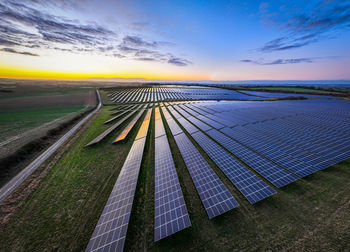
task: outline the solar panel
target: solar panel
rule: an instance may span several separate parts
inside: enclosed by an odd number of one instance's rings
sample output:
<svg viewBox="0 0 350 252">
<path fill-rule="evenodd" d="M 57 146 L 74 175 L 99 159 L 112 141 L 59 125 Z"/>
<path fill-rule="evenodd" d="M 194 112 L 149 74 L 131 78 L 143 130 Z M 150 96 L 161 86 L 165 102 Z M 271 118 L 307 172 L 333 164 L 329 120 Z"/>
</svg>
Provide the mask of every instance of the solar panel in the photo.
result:
<svg viewBox="0 0 350 252">
<path fill-rule="evenodd" d="M 260 179 L 253 173 L 234 158 L 230 155 L 218 145 L 207 137 L 188 121 L 182 117 L 178 119 L 179 123 L 187 130 L 196 141 L 225 174 L 230 180 L 241 192 L 248 200 L 252 204 L 257 202 L 276 193 L 274 190 Z"/>
<path fill-rule="evenodd" d="M 101 141 L 108 135 L 111 133 L 125 121 L 133 115 L 135 114 L 136 110 L 135 110 L 130 113 L 130 114 L 123 118 L 115 124 L 106 130 L 86 145 L 87 146 L 89 146 L 97 143 Z"/>
<path fill-rule="evenodd" d="M 165 131 L 161 116 L 160 112 L 158 107 L 156 108 L 155 109 L 155 136 L 156 138 L 160 136 L 165 135 Z"/>
<path fill-rule="evenodd" d="M 184 105 L 179 105 L 179 107 L 180 107 L 184 110 L 185 110 L 192 115 L 196 117 L 200 115 L 199 113 L 189 107 L 188 104 L 182 104 Z"/>
<path fill-rule="evenodd" d="M 243 165 L 203 133 L 201 132 L 197 132 L 191 135 L 201 147 L 216 164 L 230 180 L 237 188 L 248 200 L 251 204 L 255 203 L 276 193 L 274 189 L 269 186 Z"/>
<path fill-rule="evenodd" d="M 228 137 L 222 133 L 214 129 L 211 130 L 206 132 L 206 133 L 237 157 L 244 162 L 270 182 L 274 185 L 279 188 L 291 183 L 298 179 L 298 177 L 289 172 L 273 163 L 255 152 L 247 148 L 241 144 Z"/>
<path fill-rule="evenodd" d="M 232 209 L 238 206 L 239 204 L 231 194 L 226 187 L 220 180 L 196 148 L 184 133 L 180 133 L 174 137 L 190 175 L 206 211 L 209 217 L 212 218 Z"/>
<path fill-rule="evenodd" d="M 178 178 L 166 135 L 162 135 L 155 139 L 155 215 L 154 240 L 157 241 L 183 229 L 191 225 L 181 188 Z"/>
<path fill-rule="evenodd" d="M 282 151 L 278 148 L 274 146 L 266 144 L 266 143 L 251 135 L 247 135 L 243 132 L 236 130 L 237 128 L 236 126 L 235 130 L 229 128 L 225 128 L 221 130 L 222 132 L 243 144 L 248 147 L 261 154 L 274 162 L 287 169 L 300 177 L 304 177 L 311 174 L 315 171 L 309 168 L 306 164 L 298 160 L 291 156 L 287 153 Z"/>
<path fill-rule="evenodd" d="M 182 114 L 183 117 L 187 118 L 191 116 L 191 115 L 187 113 L 187 112 L 178 105 L 175 105 L 174 107 L 178 112 Z"/>
<path fill-rule="evenodd" d="M 135 140 L 137 140 L 141 138 L 146 137 L 147 135 L 150 119 L 152 112 L 152 108 L 150 108 L 150 110 L 149 108 L 142 124 L 136 137 Z"/>
<path fill-rule="evenodd" d="M 220 129 L 225 127 L 226 126 L 209 118 L 205 116 L 201 115 L 197 117 L 198 119 L 203 121 L 204 122 L 217 129 Z"/>
<path fill-rule="evenodd" d="M 130 133 L 134 126 L 143 114 L 144 113 L 144 109 L 142 109 L 136 116 L 124 129 L 116 138 L 113 142 L 114 143 L 116 143 L 125 139 L 129 133 Z"/>
<path fill-rule="evenodd" d="M 118 112 L 112 114 L 117 114 L 117 115 L 108 120 L 103 123 L 106 124 L 107 124 L 119 118 L 125 114 L 129 113 L 131 111 L 135 110 L 139 108 L 138 106 L 133 106 L 129 107 L 129 108 L 125 110 L 123 109 L 119 109 Z"/>
<path fill-rule="evenodd" d="M 151 110 L 150 108 L 142 124 L 138 134 L 139 138 L 135 139 L 121 170 L 117 180 L 107 202 L 88 244 L 86 251 L 123 251 L 129 221 L 140 169 L 142 160 L 143 152 L 146 140 L 146 136 L 143 132 L 148 130 L 149 124 L 149 119 Z"/>
<path fill-rule="evenodd" d="M 178 134 L 182 133 L 182 129 L 179 126 L 174 120 L 173 118 L 166 118 L 166 120 L 168 124 L 172 134 L 175 136 Z M 163 108 L 162 111 L 167 110 Z"/>
<path fill-rule="evenodd" d="M 179 123 L 183 126 L 181 127 L 184 127 L 188 133 L 192 134 L 198 131 L 199 130 L 195 127 L 189 122 L 184 118 L 182 117 L 180 118 L 178 118 Z"/>
<path fill-rule="evenodd" d="M 203 122 L 192 116 L 188 118 L 187 117 L 188 121 L 192 122 L 195 125 L 200 129 L 203 131 L 206 131 L 211 129 L 212 128 Z"/>
</svg>

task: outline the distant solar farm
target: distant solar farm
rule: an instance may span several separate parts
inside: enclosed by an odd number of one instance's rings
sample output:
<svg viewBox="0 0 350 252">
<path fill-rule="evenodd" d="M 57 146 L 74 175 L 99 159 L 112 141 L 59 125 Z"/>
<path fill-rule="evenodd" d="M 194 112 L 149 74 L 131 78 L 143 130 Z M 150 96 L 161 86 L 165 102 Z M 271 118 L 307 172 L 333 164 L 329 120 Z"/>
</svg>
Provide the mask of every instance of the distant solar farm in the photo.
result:
<svg viewBox="0 0 350 252">
<path fill-rule="evenodd" d="M 185 86 L 156 86 L 158 87 L 106 89 L 104 99 L 113 112 L 103 124 L 109 127 L 86 144 L 85 148 L 92 148 L 114 133 L 115 129 L 120 129 L 111 144 L 118 144 L 127 138 L 133 131 L 137 132 L 114 186 L 85 251 L 122 251 L 127 237 L 128 225 L 133 216 L 132 211 L 139 175 L 150 129 L 154 126 L 152 137 L 154 142 L 154 242 L 158 241 L 191 226 L 191 219 L 184 196 L 184 186 L 179 179 L 178 171 L 174 161 L 175 155 L 180 155 L 196 190 L 208 218 L 212 219 L 240 206 L 244 200 L 254 204 L 277 194 L 277 190 L 298 180 L 350 158 L 350 102 L 335 97 L 318 95 L 294 95 L 247 91 L 237 91 L 211 87 Z M 238 191 L 242 195 L 239 199 L 232 194 L 223 180 L 228 180 Z M 274 100 L 290 96 L 304 96 L 305 100 Z M 179 151 L 175 152 L 169 145 L 170 139 L 174 140 Z M 213 169 L 212 161 L 219 170 Z"/>
</svg>

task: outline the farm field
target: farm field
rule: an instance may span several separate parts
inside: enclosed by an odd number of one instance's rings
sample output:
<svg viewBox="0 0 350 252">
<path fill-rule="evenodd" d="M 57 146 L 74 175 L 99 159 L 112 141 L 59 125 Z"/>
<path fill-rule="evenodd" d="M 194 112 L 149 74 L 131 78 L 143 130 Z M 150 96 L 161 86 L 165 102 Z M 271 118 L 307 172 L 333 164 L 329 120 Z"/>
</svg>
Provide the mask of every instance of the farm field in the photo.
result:
<svg viewBox="0 0 350 252">
<path fill-rule="evenodd" d="M 321 250 L 340 251 L 349 250 L 350 215 L 348 211 L 350 199 L 347 189 L 350 185 L 349 138 L 347 131 L 349 106 L 348 101 L 324 100 L 280 101 L 242 101 L 222 100 L 182 101 L 187 94 L 186 90 L 151 89 L 142 91 L 133 89 L 128 92 L 102 91 L 102 97 L 113 100 L 85 128 L 51 169 L 32 194 L 27 195 L 20 205 L 10 199 L 1 205 L 0 250 L 66 250 L 83 251 L 87 246 L 111 192 L 118 193 L 114 185 L 122 174 L 127 174 L 126 160 L 137 153 L 142 155 L 133 196 L 132 208 L 124 245 L 124 251 L 232 250 L 236 251 L 277 250 Z M 190 226 L 155 243 L 156 222 L 155 216 L 157 195 L 155 188 L 160 166 L 166 164 L 158 161 L 162 154 L 156 144 L 164 144 L 164 138 L 167 139 L 190 221 Z M 212 171 L 225 189 L 239 204 L 218 214 L 213 218 L 208 218 L 208 204 L 198 190 L 199 181 L 193 183 L 192 165 L 182 148 L 191 146 L 198 151 L 192 152 L 208 171 Z M 232 168 L 258 182 L 266 193 L 253 186 L 248 194 L 239 184 L 246 183 L 240 176 L 234 177 Z M 148 131 L 143 133 L 145 146 L 143 151 L 129 152 L 130 148 L 137 142 L 144 123 L 152 110 Z M 199 97 L 225 94 L 206 90 L 197 92 Z M 38 171 L 23 186 L 30 186 L 39 175 Z M 122 141 L 111 144 L 121 132 L 127 138 Z M 103 139 L 88 146 L 87 145 L 101 134 Z M 260 127 L 265 132 L 271 132 L 268 136 L 258 132 Z M 137 97 L 145 102 L 133 103 Z M 228 166 L 220 160 L 231 160 Z M 314 142 L 313 137 L 324 140 Z M 276 127 L 285 129 L 271 131 Z M 298 125 L 299 133 L 293 130 Z M 309 130 L 307 137 L 302 134 Z M 266 167 L 258 164 L 269 163 Z M 308 146 L 301 148 L 309 140 Z M 178 99 L 171 102 L 166 99 Z M 321 139 L 318 134 L 325 134 Z M 288 142 L 293 143 L 293 149 Z"/>
<path fill-rule="evenodd" d="M 95 91 L 91 89 L 72 88 L 68 88 L 61 90 L 57 87 L 42 87 L 38 86 L 32 89 L 32 86 L 11 84 L 7 89 L 14 91 L 7 93 L 1 93 L 0 102 L 0 122 L 1 126 L 0 139 L 0 159 L 4 159 L 15 153 L 25 145 L 43 137 L 51 131 L 56 129 L 62 125 L 69 122 L 86 111 L 94 107 L 96 103 L 96 98 Z M 7 174 L 1 173 L 0 185 L 4 183 L 13 175 L 20 170 L 20 166 L 13 169 L 8 169 Z"/>
</svg>

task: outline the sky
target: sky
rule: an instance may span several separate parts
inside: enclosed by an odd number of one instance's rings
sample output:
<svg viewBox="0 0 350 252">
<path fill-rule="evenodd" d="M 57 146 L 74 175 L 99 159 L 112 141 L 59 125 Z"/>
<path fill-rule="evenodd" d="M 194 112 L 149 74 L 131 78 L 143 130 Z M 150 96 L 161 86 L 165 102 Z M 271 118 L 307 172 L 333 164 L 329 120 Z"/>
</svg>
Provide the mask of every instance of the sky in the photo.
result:
<svg viewBox="0 0 350 252">
<path fill-rule="evenodd" d="M 163 1 L 77 0 L 1 0 L 0 5 L 0 78 L 94 79 L 167 80 L 209 80 L 213 81 L 266 80 L 350 80 L 350 0 L 341 0 L 247 1 L 201 1 L 197 0 L 185 1 Z"/>
</svg>

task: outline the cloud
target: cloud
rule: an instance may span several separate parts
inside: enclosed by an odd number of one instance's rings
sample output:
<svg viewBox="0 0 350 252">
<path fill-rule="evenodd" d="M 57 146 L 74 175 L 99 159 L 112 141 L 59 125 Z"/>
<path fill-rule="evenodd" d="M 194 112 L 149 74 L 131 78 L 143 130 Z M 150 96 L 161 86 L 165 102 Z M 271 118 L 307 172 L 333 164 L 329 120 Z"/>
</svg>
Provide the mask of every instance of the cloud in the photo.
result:
<svg viewBox="0 0 350 252">
<path fill-rule="evenodd" d="M 29 56 L 41 56 L 39 55 L 34 53 L 19 51 L 14 50 L 16 49 L 10 48 L 4 48 L 0 49 L 0 51 L 4 51 L 5 52 L 19 54 Z"/>
<path fill-rule="evenodd" d="M 274 65 L 289 64 L 308 63 L 312 63 L 316 61 L 317 60 L 322 59 L 322 57 L 311 57 L 309 58 L 303 58 L 285 59 L 278 59 L 271 61 L 264 61 L 263 59 L 259 60 L 254 60 L 246 59 L 240 60 L 240 62 L 245 63 L 249 63 L 259 65 Z M 326 57 L 329 58 L 335 58 L 333 57 Z"/>
<path fill-rule="evenodd" d="M 6 46 L 10 46 L 19 45 L 18 43 L 4 39 L 0 38 L 0 45 Z"/>
<path fill-rule="evenodd" d="M 115 41 L 117 36 L 114 32 L 98 25 L 83 25 L 76 21 L 43 12 L 21 3 L 17 3 L 13 1 L 6 1 L 6 6 L 1 4 L 0 7 L 0 36 L 8 41 L 28 47 L 34 45 L 50 49 L 56 48 L 57 44 L 68 45 L 74 45 L 83 49 L 99 46 L 105 46 L 110 41 Z M 30 33 L 24 30 L 29 27 Z"/>
<path fill-rule="evenodd" d="M 186 66 L 193 63 L 188 60 L 180 58 L 168 53 L 164 53 L 159 50 L 159 47 L 166 45 L 174 45 L 171 43 L 165 42 L 147 41 L 142 38 L 138 36 L 124 36 L 122 43 L 118 47 L 120 53 L 127 57 L 131 57 L 136 60 L 142 61 L 155 62 L 166 63 L 178 66 Z"/>
<path fill-rule="evenodd" d="M 175 57 L 171 57 L 168 61 L 169 64 L 172 64 L 178 66 L 186 66 L 193 63 L 191 63 L 191 62 L 185 59 Z"/>
<path fill-rule="evenodd" d="M 154 58 L 141 57 L 139 58 L 135 58 L 136 60 L 145 61 L 158 61 Z"/>
<path fill-rule="evenodd" d="M 136 36 L 125 36 L 123 39 L 123 44 L 127 46 L 145 47 L 147 48 L 148 47 L 154 48 L 158 46 L 157 42 L 148 42 L 144 40 L 140 37 Z"/>
<path fill-rule="evenodd" d="M 271 24 L 285 34 L 285 35 L 270 41 L 257 50 L 263 52 L 268 52 L 288 50 L 303 47 L 317 42 L 321 40 L 330 38 L 338 35 L 341 30 L 345 30 L 350 28 L 350 0 L 346 0 L 342 1 L 319 1 L 315 4 L 307 6 L 301 10 L 286 7 L 285 5 L 280 7 L 280 13 L 273 12 L 268 10 L 269 5 L 260 4 L 260 12 L 263 22 Z"/>
<path fill-rule="evenodd" d="M 114 31 L 96 24 L 83 24 L 78 21 L 55 15 L 47 12 L 50 9 L 52 13 L 56 8 L 64 6 L 68 8 L 76 8 L 75 4 L 71 5 L 69 0 L 60 1 L 50 0 L 46 1 L 32 0 L 23 1 L 5 0 L 0 5 L 0 45 L 6 47 L 22 47 L 55 50 L 72 53 L 91 53 L 123 59 L 123 58 L 141 61 L 167 63 L 180 66 L 188 65 L 189 61 L 185 59 L 181 59 L 167 52 L 164 52 L 164 46 L 173 46 L 173 43 L 165 41 L 151 41 L 146 39 L 141 35 L 126 35 L 122 37 Z M 25 55 L 38 56 L 30 53 L 22 52 L 16 48 L 11 52 Z M 143 26 L 148 25 L 145 23 L 135 23 L 134 25 Z"/>
</svg>

